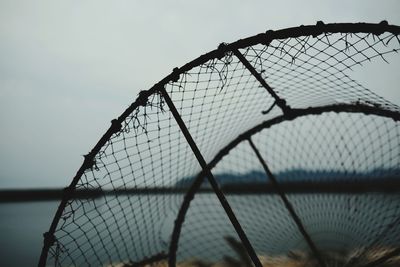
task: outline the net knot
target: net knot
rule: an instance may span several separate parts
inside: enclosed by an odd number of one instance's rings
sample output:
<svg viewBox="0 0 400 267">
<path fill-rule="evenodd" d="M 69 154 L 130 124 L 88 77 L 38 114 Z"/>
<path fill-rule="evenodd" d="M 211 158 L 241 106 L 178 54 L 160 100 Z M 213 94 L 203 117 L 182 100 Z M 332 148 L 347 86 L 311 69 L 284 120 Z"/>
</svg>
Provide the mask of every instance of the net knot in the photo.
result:
<svg viewBox="0 0 400 267">
<path fill-rule="evenodd" d="M 383 20 L 378 24 L 385 27 L 388 26 L 388 21 L 384 20 Z"/>
<path fill-rule="evenodd" d="M 274 30 L 267 30 L 265 33 L 267 37 L 271 37 L 274 33 Z"/>
<path fill-rule="evenodd" d="M 69 199 L 71 197 L 74 190 L 73 189 L 69 187 L 65 187 L 62 192 L 63 194 L 63 198 L 67 198 Z"/>
<path fill-rule="evenodd" d="M 313 34 L 312 35 L 314 38 L 319 35 L 323 33 L 323 28 L 325 27 L 325 23 L 322 21 L 317 21 L 316 26 L 316 32 Z"/>
<path fill-rule="evenodd" d="M 177 82 L 179 80 L 180 76 L 180 72 L 181 72 L 179 68 L 177 67 L 176 66 L 173 70 L 171 80 L 173 82 Z"/>
<path fill-rule="evenodd" d="M 220 44 L 217 49 L 218 53 L 218 59 L 220 59 L 225 56 L 225 54 L 228 52 L 227 49 L 228 51 L 227 47 L 227 43 L 224 43 L 224 42 Z"/>
<path fill-rule="evenodd" d="M 83 165 L 85 170 L 92 169 L 94 168 L 92 167 L 96 165 L 95 164 L 94 155 L 92 155 L 92 152 L 87 153 L 89 154 L 84 155 L 84 161 Z"/>
<path fill-rule="evenodd" d="M 274 37 L 274 32 L 273 30 L 269 30 L 265 32 L 264 37 L 262 43 L 263 44 L 267 46 L 270 44 Z"/>
<path fill-rule="evenodd" d="M 151 94 L 152 93 L 146 90 L 142 90 L 144 91 L 140 91 L 138 95 L 139 95 L 136 101 L 136 103 L 140 106 L 146 106 L 148 102 L 148 99 Z"/>
<path fill-rule="evenodd" d="M 317 27 L 321 27 L 325 26 L 325 23 L 322 21 L 317 21 L 316 25 Z"/>
<path fill-rule="evenodd" d="M 49 247 L 51 247 L 54 243 L 56 239 L 55 238 L 54 234 L 53 234 L 49 232 L 45 232 L 43 235 L 44 239 L 44 246 Z"/>
<path fill-rule="evenodd" d="M 276 100 L 276 105 L 278 105 L 282 110 L 284 114 L 288 116 L 292 115 L 293 112 L 292 111 L 291 107 L 287 104 L 286 100 L 280 98 Z"/>
<path fill-rule="evenodd" d="M 116 119 L 113 119 L 111 122 L 111 129 L 113 133 L 116 133 L 120 131 L 122 127 L 121 123 Z"/>
<path fill-rule="evenodd" d="M 388 22 L 389 21 L 384 20 L 379 23 L 377 28 L 376 31 L 372 32 L 376 35 L 380 35 L 385 32 L 385 28 L 389 25 Z"/>
</svg>

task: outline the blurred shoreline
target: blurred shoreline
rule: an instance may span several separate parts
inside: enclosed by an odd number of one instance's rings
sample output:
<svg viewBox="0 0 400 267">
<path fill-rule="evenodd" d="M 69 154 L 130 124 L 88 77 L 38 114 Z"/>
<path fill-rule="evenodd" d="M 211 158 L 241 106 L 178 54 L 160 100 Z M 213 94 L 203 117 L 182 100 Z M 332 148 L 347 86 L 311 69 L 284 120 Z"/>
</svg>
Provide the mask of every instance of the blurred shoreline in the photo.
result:
<svg viewBox="0 0 400 267">
<path fill-rule="evenodd" d="M 396 193 L 400 192 L 400 179 L 393 177 L 394 178 L 374 179 L 369 179 L 354 181 L 296 181 L 284 182 L 280 183 L 280 187 L 288 194 L 317 194 L 321 193 L 344 194 L 383 193 Z M 177 186 L 175 187 L 121 188 L 109 189 L 77 189 L 72 192 L 71 198 L 78 199 L 94 199 L 112 195 L 170 194 L 185 194 L 189 188 L 188 186 Z M 46 201 L 53 200 L 61 200 L 68 190 L 57 188 L 51 189 L 4 189 L 0 190 L 0 203 L 17 202 Z M 226 194 L 242 195 L 249 194 L 275 194 L 276 191 L 272 184 L 268 183 L 254 182 L 252 183 L 242 183 L 222 184 L 221 189 Z M 213 190 L 205 183 L 198 191 L 198 193 L 213 193 Z"/>
</svg>

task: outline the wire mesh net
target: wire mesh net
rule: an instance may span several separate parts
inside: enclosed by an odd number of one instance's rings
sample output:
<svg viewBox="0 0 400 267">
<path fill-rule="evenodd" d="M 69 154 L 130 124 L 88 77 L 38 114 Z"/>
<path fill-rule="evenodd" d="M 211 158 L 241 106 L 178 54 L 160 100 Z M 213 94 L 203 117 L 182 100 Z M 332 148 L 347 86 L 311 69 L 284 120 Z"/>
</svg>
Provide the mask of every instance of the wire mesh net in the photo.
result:
<svg viewBox="0 0 400 267">
<path fill-rule="evenodd" d="M 274 266 L 291 261 L 328 266 L 332 262 L 348 263 L 348 267 L 379 263 L 397 264 L 400 244 L 400 167 L 400 108 L 369 90 L 351 76 L 364 65 L 384 61 L 392 63 L 399 60 L 397 53 L 400 48 L 399 28 L 386 24 L 320 24 L 262 34 L 230 44 L 225 44 L 178 69 L 149 90 L 141 93 L 136 101 L 118 118 L 85 159 L 65 194 L 44 242 L 40 266 L 122 266 L 155 265 L 208 266 L 219 263 L 231 266 L 263 265 Z M 217 193 L 218 189 L 224 195 L 251 245 L 246 245 Z M 194 146 L 199 150 L 207 165 L 203 167 Z M 219 188 L 213 186 L 209 171 L 213 172 Z M 258 258 L 259 264 L 250 257 L 252 250 Z"/>
<path fill-rule="evenodd" d="M 395 247 L 400 243 L 399 220 L 400 197 L 398 192 L 388 192 L 386 188 L 379 189 L 385 180 L 392 186 L 399 186 L 392 180 L 399 176 L 399 131 L 397 123 L 391 119 L 370 115 L 339 113 L 325 113 L 321 115 L 311 115 L 277 124 L 252 136 L 253 141 L 257 146 L 297 212 L 312 239 L 321 250 L 348 253 L 369 245 L 375 247 Z M 307 244 L 297 228 L 279 197 L 274 192 L 269 179 L 248 143 L 242 141 L 212 169 L 215 176 L 256 250 L 261 255 L 287 255 L 291 251 L 307 251 Z M 219 200 L 210 198 L 208 193 L 198 194 L 192 203 L 183 225 L 181 246 L 178 251 L 178 257 L 182 260 L 199 256 L 221 262 L 229 247 L 225 240 L 226 236 L 235 236 L 235 232 L 222 212 L 216 208 Z M 371 193 L 365 192 L 371 187 L 377 192 Z M 377 146 L 381 152 L 376 154 Z M 235 254 L 231 248 L 230 254 Z"/>
</svg>

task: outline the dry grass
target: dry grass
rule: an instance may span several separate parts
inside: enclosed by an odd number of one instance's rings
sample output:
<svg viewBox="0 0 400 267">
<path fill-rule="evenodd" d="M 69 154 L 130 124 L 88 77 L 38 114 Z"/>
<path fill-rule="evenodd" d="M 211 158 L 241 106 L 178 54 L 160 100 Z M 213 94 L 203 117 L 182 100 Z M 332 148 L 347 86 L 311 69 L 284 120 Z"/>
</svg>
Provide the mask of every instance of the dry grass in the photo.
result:
<svg viewBox="0 0 400 267">
<path fill-rule="evenodd" d="M 362 248 L 353 250 L 347 253 L 339 253 L 331 252 L 322 254 L 327 267 L 365 267 L 379 259 L 394 252 L 395 256 L 391 257 L 385 261 L 380 263 L 375 267 L 400 267 L 400 257 L 399 248 L 381 247 L 374 248 Z M 191 258 L 177 263 L 177 267 L 254 267 L 243 245 L 232 237 L 225 237 L 225 239 L 228 244 L 235 253 L 237 257 L 223 256 L 222 260 L 216 262 L 212 262 L 195 258 Z M 312 254 L 299 251 L 291 251 L 286 255 L 275 256 L 259 255 L 258 257 L 263 267 L 319 267 L 318 261 Z M 145 265 L 142 267 L 168 267 L 168 260 L 162 260 L 160 261 Z M 113 267 L 131 267 L 136 265 L 126 264 L 118 264 Z"/>
<path fill-rule="evenodd" d="M 319 267 L 318 262 L 311 256 L 304 254 L 296 253 L 296 256 L 291 255 L 268 257 L 270 256 L 258 256 L 263 267 Z M 194 258 L 177 263 L 177 267 L 250 267 L 245 263 L 236 260 L 232 261 L 225 259 L 219 262 L 212 263 Z M 362 267 L 384 255 L 391 250 L 383 249 L 378 252 L 374 252 L 373 254 L 368 254 L 355 265 L 345 265 L 350 258 L 349 257 L 339 258 L 328 258 L 327 267 Z M 396 256 L 384 263 L 377 265 L 377 267 L 400 267 L 400 256 Z M 144 267 L 168 267 L 168 263 L 167 259 L 162 261 L 147 265 Z"/>
<path fill-rule="evenodd" d="M 328 267 L 363 267 L 377 260 L 393 251 L 393 248 L 377 248 L 373 249 L 370 249 L 357 260 L 356 262 L 350 263 L 350 260 L 360 255 L 361 250 L 353 251 L 347 254 L 331 253 L 325 253 L 323 256 Z M 300 252 L 291 252 L 287 255 L 273 256 L 260 255 L 259 258 L 263 267 L 319 267 L 318 261 L 316 260 L 314 256 L 308 253 Z M 210 262 L 194 258 L 177 263 L 177 267 L 253 267 L 253 266 L 248 259 L 243 259 L 242 255 L 239 254 L 237 259 L 225 256 L 220 262 Z M 400 267 L 400 256 L 398 255 L 378 265 L 380 267 Z M 168 260 L 164 260 L 156 263 L 146 265 L 145 267 L 168 267 Z"/>
</svg>

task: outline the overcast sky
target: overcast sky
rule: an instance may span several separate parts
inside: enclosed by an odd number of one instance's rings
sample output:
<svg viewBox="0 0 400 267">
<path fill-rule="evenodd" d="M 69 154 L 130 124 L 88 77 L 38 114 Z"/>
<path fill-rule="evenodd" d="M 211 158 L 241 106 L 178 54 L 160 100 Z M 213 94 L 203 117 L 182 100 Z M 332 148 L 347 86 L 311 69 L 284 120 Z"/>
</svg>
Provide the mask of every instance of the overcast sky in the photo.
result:
<svg viewBox="0 0 400 267">
<path fill-rule="evenodd" d="M 346 0 L 320 1 L 216 1 L 133 1 L 70 0 L 64 1 L 0 0 L 0 188 L 31 187 L 63 187 L 69 184 L 71 179 L 82 162 L 82 156 L 89 151 L 109 126 L 110 120 L 117 117 L 136 97 L 138 92 L 148 88 L 168 74 L 175 67 L 180 66 L 202 54 L 217 47 L 220 42 L 230 42 L 271 29 L 277 29 L 307 24 L 314 24 L 318 20 L 328 22 L 379 22 L 385 18 L 391 24 L 400 25 L 400 1 L 350 1 Z M 384 90 L 379 93 L 396 103 L 400 102 L 399 90 Z M 391 75 L 392 84 L 399 84 L 398 75 Z"/>
</svg>

